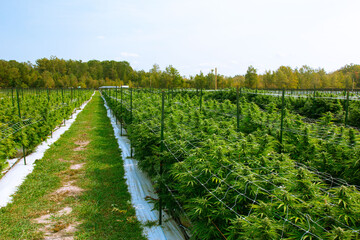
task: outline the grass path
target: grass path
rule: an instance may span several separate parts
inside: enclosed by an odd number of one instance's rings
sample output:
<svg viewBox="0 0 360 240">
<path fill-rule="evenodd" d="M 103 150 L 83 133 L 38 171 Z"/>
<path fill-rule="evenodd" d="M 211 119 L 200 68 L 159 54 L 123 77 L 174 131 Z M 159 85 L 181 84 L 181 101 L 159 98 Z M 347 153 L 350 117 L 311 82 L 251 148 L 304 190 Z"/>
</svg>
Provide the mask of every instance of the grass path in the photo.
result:
<svg viewBox="0 0 360 240">
<path fill-rule="evenodd" d="M 142 227 L 135 217 L 135 212 L 130 203 L 130 196 L 128 192 L 124 177 L 123 161 L 109 120 L 106 115 L 106 111 L 99 93 L 96 93 L 92 100 L 78 116 L 71 128 L 47 151 L 42 159 L 37 161 L 34 171 L 30 174 L 14 196 L 13 202 L 0 210 L 0 239 L 132 239 L 145 239 L 142 235 Z"/>
</svg>

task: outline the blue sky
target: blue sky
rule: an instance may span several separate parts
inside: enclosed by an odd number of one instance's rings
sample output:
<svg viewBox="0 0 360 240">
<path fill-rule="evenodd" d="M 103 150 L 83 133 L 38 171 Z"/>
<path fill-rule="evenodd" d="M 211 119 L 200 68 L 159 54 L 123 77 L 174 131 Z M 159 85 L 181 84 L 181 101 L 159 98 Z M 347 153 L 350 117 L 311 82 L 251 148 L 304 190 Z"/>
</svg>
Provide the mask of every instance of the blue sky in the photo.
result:
<svg viewBox="0 0 360 240">
<path fill-rule="evenodd" d="M 324 68 L 329 72 L 351 63 L 360 64 L 360 0 L 354 0 L 218 0 L 97 0 L 11 0 L 0 0 L 0 59 L 35 62 L 38 58 L 54 56 L 61 58 L 87 61 L 92 59 L 107 60 L 128 61 L 134 69 L 148 71 L 155 62 L 163 69 L 171 64 L 184 76 L 194 75 L 202 71 L 206 73 L 216 66 L 220 74 L 231 76 L 245 73 L 249 65 L 253 65 L 261 74 L 266 70 L 274 70 L 283 65 L 295 68 L 305 65 L 315 68 Z"/>
</svg>

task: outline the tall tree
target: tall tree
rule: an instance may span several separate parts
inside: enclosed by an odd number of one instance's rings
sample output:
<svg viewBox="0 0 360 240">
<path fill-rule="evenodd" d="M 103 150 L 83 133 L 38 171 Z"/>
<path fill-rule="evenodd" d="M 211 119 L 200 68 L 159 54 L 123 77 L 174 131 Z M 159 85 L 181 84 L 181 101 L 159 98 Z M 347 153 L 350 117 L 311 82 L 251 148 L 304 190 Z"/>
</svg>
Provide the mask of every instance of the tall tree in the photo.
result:
<svg viewBox="0 0 360 240">
<path fill-rule="evenodd" d="M 247 72 L 245 76 L 245 86 L 249 88 L 253 88 L 257 87 L 258 79 L 257 71 L 251 64 L 248 68 Z"/>
</svg>

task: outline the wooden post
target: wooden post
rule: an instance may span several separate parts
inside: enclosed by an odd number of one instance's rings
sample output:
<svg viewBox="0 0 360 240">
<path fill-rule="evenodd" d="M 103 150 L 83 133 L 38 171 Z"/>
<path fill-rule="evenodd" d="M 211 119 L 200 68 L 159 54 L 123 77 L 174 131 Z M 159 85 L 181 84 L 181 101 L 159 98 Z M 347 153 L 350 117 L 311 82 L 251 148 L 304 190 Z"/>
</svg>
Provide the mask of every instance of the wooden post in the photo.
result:
<svg viewBox="0 0 360 240">
<path fill-rule="evenodd" d="M 217 90 L 217 68 L 215 68 L 215 90 Z"/>
</svg>

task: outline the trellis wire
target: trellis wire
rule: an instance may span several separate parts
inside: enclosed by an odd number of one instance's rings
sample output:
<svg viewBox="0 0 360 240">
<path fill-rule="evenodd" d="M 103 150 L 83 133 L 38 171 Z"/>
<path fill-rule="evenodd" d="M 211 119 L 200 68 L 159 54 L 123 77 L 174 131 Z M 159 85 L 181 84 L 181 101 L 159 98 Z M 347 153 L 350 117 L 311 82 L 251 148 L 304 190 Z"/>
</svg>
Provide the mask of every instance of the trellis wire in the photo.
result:
<svg viewBox="0 0 360 240">
<path fill-rule="evenodd" d="M 247 221 L 245 217 L 242 216 L 232 209 L 235 207 L 231 207 L 223 201 L 230 189 L 237 191 L 234 187 L 234 185 L 230 185 L 226 183 L 226 180 L 231 173 L 236 173 L 227 166 L 221 165 L 221 169 L 222 168 L 229 170 L 229 172 L 225 179 L 221 179 L 219 184 L 224 183 L 228 185 L 228 188 L 223 198 L 218 197 L 206 185 L 210 180 L 212 176 L 216 177 L 220 179 L 220 177 L 213 173 L 210 177 L 206 182 L 202 182 L 198 179 L 203 173 L 195 177 L 189 169 L 183 169 L 192 177 L 210 194 L 225 206 L 231 211 L 232 211 L 239 217 L 245 221 Z M 300 163 L 296 163 L 295 167 L 306 167 L 305 169 L 315 175 L 324 177 L 322 178 L 328 181 L 331 180 L 331 187 L 338 180 L 337 184 L 343 185 L 347 182 L 343 182 L 329 175 L 321 173 L 314 168 L 310 168 Z M 322 238 L 310 232 L 311 227 L 309 222 L 311 222 L 322 228 L 324 231 L 328 231 L 321 227 L 318 222 L 322 219 L 315 222 L 309 215 L 304 215 L 308 222 L 309 226 L 308 230 L 305 229 L 297 225 L 286 218 L 284 219 L 281 215 L 277 215 L 284 220 L 284 225 L 286 221 L 295 227 L 296 227 L 304 231 L 303 237 L 307 234 L 309 234 L 320 239 Z M 181 145 L 178 145 L 178 149 L 174 152 L 174 148 L 169 147 L 168 140 L 164 140 L 164 144 L 169 152 L 178 162 L 182 166 L 182 161 L 178 159 L 182 154 L 176 155 L 180 150 L 189 154 Z M 236 192 L 240 195 L 246 197 L 249 201 L 253 201 L 253 203 L 257 203 L 256 199 L 249 198 L 246 195 L 246 188 L 245 190 L 245 195 L 240 192 Z M 270 192 L 258 185 L 254 182 L 249 182 L 261 190 L 270 194 Z M 341 225 L 347 227 L 353 231 L 358 233 L 359 231 L 352 228 L 340 222 L 335 219 L 332 219 Z M 147 126 L 155 133 L 156 131 L 145 123 L 147 121 L 141 121 L 141 124 L 145 124 Z M 260 175 L 259 175 L 265 182 L 272 183 Z M 240 177 L 246 179 L 246 177 L 242 176 L 237 173 L 237 177 Z M 324 216 L 324 218 L 334 218 L 331 216 Z M 325 127 L 324 129 L 319 129 L 322 131 L 326 131 Z M 189 145 L 185 145 L 186 149 Z M 278 188 L 282 191 L 284 189 Z M 287 130 L 292 130 L 291 128 Z M 150 117 L 148 120 L 150 121 Z M 137 110 L 134 111 L 137 112 Z"/>
</svg>

